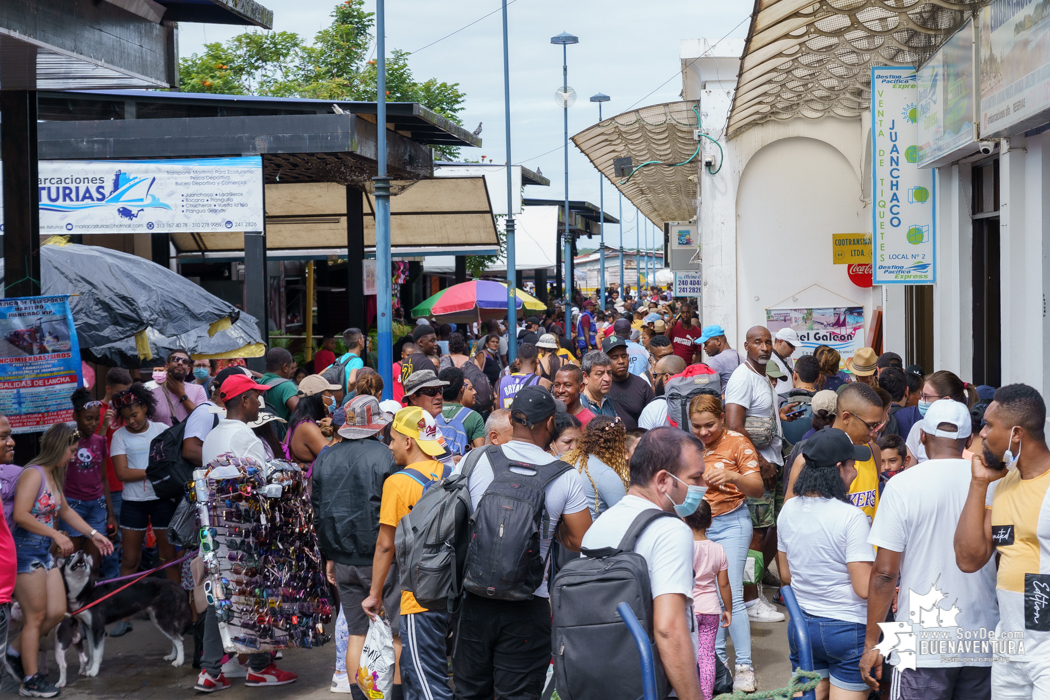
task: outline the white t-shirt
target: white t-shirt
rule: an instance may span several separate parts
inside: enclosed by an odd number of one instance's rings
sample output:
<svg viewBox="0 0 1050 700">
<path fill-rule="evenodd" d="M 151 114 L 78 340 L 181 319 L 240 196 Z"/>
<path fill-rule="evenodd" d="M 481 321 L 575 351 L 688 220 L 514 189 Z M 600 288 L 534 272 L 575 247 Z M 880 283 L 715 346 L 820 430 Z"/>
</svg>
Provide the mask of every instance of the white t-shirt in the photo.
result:
<svg viewBox="0 0 1050 700">
<path fill-rule="evenodd" d="M 995 629 L 999 619 L 996 597 L 996 564 L 993 556 L 978 573 L 964 573 L 957 566 L 954 547 L 955 530 L 966 500 L 971 480 L 971 463 L 962 459 L 934 459 L 905 470 L 888 481 L 867 540 L 872 545 L 896 552 L 902 552 L 897 621 L 917 623 L 938 618 L 936 625 L 943 628 L 951 619 L 933 611 L 934 606 L 951 613 L 954 606 L 958 612 L 954 620 L 963 631 L 989 632 Z M 990 666 L 990 656 L 975 646 L 972 651 L 957 656 L 989 658 L 987 662 L 945 663 L 940 660 L 947 655 L 918 653 L 916 664 L 918 668 L 976 666 Z M 937 634 L 947 631 L 953 640 L 957 638 L 955 625 L 942 629 Z M 938 591 L 944 594 L 939 602 L 929 597 Z M 911 605 L 912 596 L 925 598 Z M 973 639 L 987 639 L 974 635 Z"/>
<path fill-rule="evenodd" d="M 926 462 L 928 458 L 924 448 L 921 442 L 922 426 L 922 419 L 913 425 L 906 438 L 906 444 L 919 464 Z"/>
<path fill-rule="evenodd" d="M 766 417 L 775 415 L 773 389 L 767 377 L 758 375 L 746 362 L 734 370 L 725 389 L 724 404 L 736 404 L 744 407 L 746 416 Z M 783 464 L 781 430 L 779 417 L 776 419 L 776 432 L 770 445 L 764 448 L 758 448 L 759 453 L 770 463 L 779 465 Z"/>
<path fill-rule="evenodd" d="M 251 457 L 264 464 L 268 458 L 262 442 L 248 426 L 243 421 L 228 419 L 221 419 L 218 425 L 208 433 L 203 443 L 202 452 L 202 463 L 206 466 L 222 454 L 231 453 L 238 457 Z"/>
<path fill-rule="evenodd" d="M 663 398 L 657 398 L 645 406 L 638 420 L 638 427 L 648 430 L 668 425 L 667 420 L 667 401 Z"/>
<path fill-rule="evenodd" d="M 874 548 L 867 543 L 869 526 L 866 514 L 855 506 L 838 500 L 800 496 L 786 501 L 777 522 L 778 551 L 786 553 L 791 577 L 791 586 L 802 609 L 810 615 L 863 624 L 867 622 L 867 602 L 854 591 L 847 567 L 848 562 L 873 562 L 875 558 Z"/>
<path fill-rule="evenodd" d="M 545 489 L 545 511 L 551 525 L 556 524 L 563 514 L 572 514 L 588 510 L 588 504 L 578 473 L 571 469 L 549 483 Z M 558 459 L 535 445 L 519 440 L 512 440 L 501 447 L 508 460 L 538 465 L 545 465 Z M 468 485 L 472 503 L 472 509 L 476 509 L 484 493 L 494 479 L 494 474 L 487 455 L 482 455 L 471 473 Z M 551 531 L 546 531 L 541 538 L 541 557 L 545 560 L 550 544 Z M 536 596 L 545 598 L 549 597 L 546 579 L 535 592 Z M 461 460 L 455 469 L 456 474 L 460 472 L 466 460 Z"/>
<path fill-rule="evenodd" d="M 131 433 L 125 425 L 115 431 L 111 442 L 110 451 L 110 456 L 125 455 L 127 459 L 127 465 L 129 469 L 145 470 L 148 466 L 150 445 L 151 441 L 166 430 L 168 426 L 161 423 L 150 421 L 146 430 L 140 433 Z M 123 500 L 132 501 L 145 501 L 158 500 L 153 488 L 148 478 L 140 481 L 126 483 L 122 493 Z"/>
<path fill-rule="evenodd" d="M 217 405 L 210 401 L 206 401 L 201 404 L 188 416 L 184 433 L 184 439 L 194 437 L 201 440 L 203 442 L 216 424 L 215 418 L 221 418 L 221 414 L 214 413 L 211 409 Z"/>
<path fill-rule="evenodd" d="M 790 357 L 787 361 L 783 360 L 774 352 L 771 356 L 770 361 L 775 363 L 785 376 L 785 378 L 777 381 L 775 388 L 777 394 L 781 396 L 785 395 L 794 388 L 793 383 L 793 365 L 789 367 Z"/>
</svg>

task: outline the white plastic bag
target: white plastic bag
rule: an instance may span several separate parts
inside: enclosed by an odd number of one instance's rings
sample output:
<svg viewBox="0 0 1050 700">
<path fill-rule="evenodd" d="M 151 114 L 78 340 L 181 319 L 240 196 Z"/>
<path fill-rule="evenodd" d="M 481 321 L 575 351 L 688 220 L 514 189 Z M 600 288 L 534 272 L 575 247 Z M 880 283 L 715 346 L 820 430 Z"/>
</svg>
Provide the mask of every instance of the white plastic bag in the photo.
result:
<svg viewBox="0 0 1050 700">
<path fill-rule="evenodd" d="M 378 618 L 372 618 L 366 635 L 356 679 L 357 684 L 368 700 L 389 700 L 392 689 L 395 667 L 395 654 L 391 628 L 385 620 Z"/>
</svg>

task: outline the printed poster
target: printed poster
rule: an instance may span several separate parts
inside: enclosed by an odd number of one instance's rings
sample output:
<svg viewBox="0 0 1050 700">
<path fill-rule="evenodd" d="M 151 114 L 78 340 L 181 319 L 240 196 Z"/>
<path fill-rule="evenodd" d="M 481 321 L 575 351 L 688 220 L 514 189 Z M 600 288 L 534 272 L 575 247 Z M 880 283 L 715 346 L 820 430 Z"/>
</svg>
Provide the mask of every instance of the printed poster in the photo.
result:
<svg viewBox="0 0 1050 700">
<path fill-rule="evenodd" d="M 826 345 L 838 351 L 842 360 L 840 368 L 844 369 L 846 360 L 854 355 L 855 351 L 865 346 L 864 317 L 863 307 L 827 307 L 825 308 L 775 308 L 766 310 L 767 320 L 766 326 L 772 335 L 783 328 L 789 327 L 795 330 L 801 340 L 801 349 L 795 356 L 811 354 L 817 346 Z"/>
<path fill-rule="evenodd" d="M 873 234 L 874 284 L 931 284 L 935 282 L 935 185 L 933 168 L 918 169 L 918 116 L 916 71 L 908 67 L 873 67 L 872 72 Z"/>
<path fill-rule="evenodd" d="M 160 233 L 239 231 L 264 231 L 262 157 L 248 157 L 157 160 L 67 161 L 40 161 L 39 168 L 40 233 L 45 234 Z"/>
<path fill-rule="evenodd" d="M 973 23 L 968 21 L 938 51 L 926 65 L 919 69 L 917 77 L 918 109 L 918 166 L 923 167 L 974 142 L 974 112 Z"/>
<path fill-rule="evenodd" d="M 82 384 L 82 369 L 80 352 L 68 296 L 0 299 L 0 412 L 9 419 L 13 433 L 41 432 L 54 423 L 74 420 L 69 396 Z"/>
<path fill-rule="evenodd" d="M 979 27 L 981 138 L 992 138 L 1006 134 L 1012 127 L 1034 125 L 1038 120 L 1038 114 L 1050 106 L 1050 5 L 1043 0 L 996 0 L 980 10 Z"/>
<path fill-rule="evenodd" d="M 695 271 L 685 272 L 681 271 L 674 271 L 674 297 L 698 297 L 702 296 L 702 288 L 701 271 Z"/>
</svg>

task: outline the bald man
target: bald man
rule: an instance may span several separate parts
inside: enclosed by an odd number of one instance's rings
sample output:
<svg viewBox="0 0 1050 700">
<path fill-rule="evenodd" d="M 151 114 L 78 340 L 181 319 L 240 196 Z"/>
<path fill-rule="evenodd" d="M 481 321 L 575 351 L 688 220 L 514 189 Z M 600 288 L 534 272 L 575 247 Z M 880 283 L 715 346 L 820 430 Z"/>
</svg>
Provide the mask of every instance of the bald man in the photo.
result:
<svg viewBox="0 0 1050 700">
<path fill-rule="evenodd" d="M 684 371 L 687 366 L 684 360 L 677 355 L 671 354 L 660 359 L 656 364 L 653 371 L 654 388 L 657 398 L 645 406 L 638 420 L 638 427 L 650 430 L 657 427 L 668 425 L 667 416 L 667 402 L 664 396 L 666 381 L 671 377 Z"/>
<path fill-rule="evenodd" d="M 513 436 L 513 427 L 511 422 L 509 409 L 498 409 L 491 412 L 485 423 L 486 445 L 501 445 L 510 441 Z"/>
</svg>

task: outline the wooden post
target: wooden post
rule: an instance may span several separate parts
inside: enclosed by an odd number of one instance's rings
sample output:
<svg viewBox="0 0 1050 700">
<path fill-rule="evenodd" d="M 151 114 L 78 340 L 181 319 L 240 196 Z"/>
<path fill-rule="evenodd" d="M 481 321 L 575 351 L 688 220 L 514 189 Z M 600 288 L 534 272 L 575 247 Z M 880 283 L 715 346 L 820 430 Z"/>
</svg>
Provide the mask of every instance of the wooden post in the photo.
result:
<svg viewBox="0 0 1050 700">
<path fill-rule="evenodd" d="M 306 267 L 306 302 L 305 325 L 306 344 L 305 351 L 305 362 L 310 362 L 313 358 L 313 348 L 312 344 L 313 332 L 313 315 L 314 299 L 315 277 L 315 265 L 313 260 L 307 262 Z"/>
</svg>

